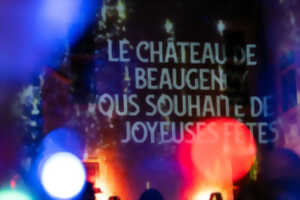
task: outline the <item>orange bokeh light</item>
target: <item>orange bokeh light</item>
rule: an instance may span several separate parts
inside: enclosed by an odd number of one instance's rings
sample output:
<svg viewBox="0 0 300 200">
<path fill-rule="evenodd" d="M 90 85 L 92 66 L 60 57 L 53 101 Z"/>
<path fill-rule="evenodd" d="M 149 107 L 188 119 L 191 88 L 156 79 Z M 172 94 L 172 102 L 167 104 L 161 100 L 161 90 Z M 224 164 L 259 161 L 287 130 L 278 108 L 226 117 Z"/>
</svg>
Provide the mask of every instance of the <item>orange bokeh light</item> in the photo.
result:
<svg viewBox="0 0 300 200">
<path fill-rule="evenodd" d="M 98 180 L 96 180 L 95 186 L 96 188 L 100 188 L 101 189 L 101 193 L 97 194 L 96 195 L 96 200 L 106 200 L 111 196 L 114 194 L 111 192 L 109 184 L 105 182 L 100 180 L 99 178 Z"/>
<path fill-rule="evenodd" d="M 102 191 L 100 193 L 96 194 L 96 200 L 107 200 L 109 197 L 114 196 L 118 196 L 122 199 L 130 199 L 130 196 L 128 186 L 124 177 L 121 177 L 119 173 L 121 165 L 118 161 L 114 159 L 109 159 L 116 154 L 113 153 L 115 152 L 102 151 L 104 152 L 99 153 L 97 157 L 93 157 L 85 160 L 87 161 L 84 162 L 97 163 L 98 163 L 99 167 L 98 172 L 92 175 L 95 175 L 87 178 L 89 179 L 90 178 L 94 184 L 94 188 L 98 188 Z"/>
<path fill-rule="evenodd" d="M 210 196 L 214 193 L 216 192 L 220 192 L 220 190 L 218 189 L 205 189 L 207 190 L 203 190 L 196 194 L 192 200 L 210 200 Z M 224 200 L 226 200 L 226 198 L 224 198 L 224 194 L 221 192 L 223 199 Z"/>
</svg>

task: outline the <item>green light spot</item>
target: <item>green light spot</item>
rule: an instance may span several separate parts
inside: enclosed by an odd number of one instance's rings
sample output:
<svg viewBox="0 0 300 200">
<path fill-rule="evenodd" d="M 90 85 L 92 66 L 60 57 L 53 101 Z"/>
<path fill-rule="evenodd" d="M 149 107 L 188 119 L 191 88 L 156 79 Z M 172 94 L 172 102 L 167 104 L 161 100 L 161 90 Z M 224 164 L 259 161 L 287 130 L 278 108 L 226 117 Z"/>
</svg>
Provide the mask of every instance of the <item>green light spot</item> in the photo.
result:
<svg viewBox="0 0 300 200">
<path fill-rule="evenodd" d="M 33 200 L 33 199 L 22 193 L 18 191 L 12 190 L 3 190 L 5 191 L 0 191 L 0 200 Z"/>
</svg>

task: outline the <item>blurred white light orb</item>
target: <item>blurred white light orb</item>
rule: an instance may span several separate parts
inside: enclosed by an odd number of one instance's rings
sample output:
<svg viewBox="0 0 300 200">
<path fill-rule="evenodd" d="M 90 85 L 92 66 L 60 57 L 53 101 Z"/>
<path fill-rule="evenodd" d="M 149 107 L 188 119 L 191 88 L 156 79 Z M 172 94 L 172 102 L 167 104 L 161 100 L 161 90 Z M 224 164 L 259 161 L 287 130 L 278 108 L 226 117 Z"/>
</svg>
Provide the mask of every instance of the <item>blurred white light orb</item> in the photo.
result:
<svg viewBox="0 0 300 200">
<path fill-rule="evenodd" d="M 66 199 L 74 197 L 78 195 L 81 191 L 84 186 L 86 178 L 85 170 L 82 163 L 77 157 L 70 153 L 65 152 L 61 152 L 53 155 L 46 161 L 42 167 L 41 181 L 43 186 L 50 196 L 57 198 Z"/>
</svg>

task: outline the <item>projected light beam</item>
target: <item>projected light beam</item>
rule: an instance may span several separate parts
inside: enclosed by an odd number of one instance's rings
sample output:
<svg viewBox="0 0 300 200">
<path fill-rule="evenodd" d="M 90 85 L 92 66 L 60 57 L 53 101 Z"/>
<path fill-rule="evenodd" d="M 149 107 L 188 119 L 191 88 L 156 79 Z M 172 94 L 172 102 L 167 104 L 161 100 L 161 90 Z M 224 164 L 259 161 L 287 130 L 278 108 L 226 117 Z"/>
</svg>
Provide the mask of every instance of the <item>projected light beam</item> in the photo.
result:
<svg viewBox="0 0 300 200">
<path fill-rule="evenodd" d="M 81 0 L 46 0 L 44 3 L 42 11 L 43 15 L 47 22 L 53 25 L 57 28 L 62 28 L 62 27 L 67 29 L 70 28 L 71 23 L 76 19 L 76 16 L 80 9 Z"/>
<path fill-rule="evenodd" d="M 102 1 L 98 0 L 53 0 L 33 1 L 1 1 L 0 11 L 1 15 L 6 17 L 0 18 L 0 27 L 5 27 L 0 33 L 0 62 L 1 66 L 6 66 L 0 68 L 0 79 L 26 79 L 30 77 L 33 72 L 36 72 L 46 66 L 54 68 L 59 66 L 63 56 L 65 56 L 66 46 L 74 44 L 87 28 L 90 23 L 94 23 L 97 13 Z"/>
</svg>

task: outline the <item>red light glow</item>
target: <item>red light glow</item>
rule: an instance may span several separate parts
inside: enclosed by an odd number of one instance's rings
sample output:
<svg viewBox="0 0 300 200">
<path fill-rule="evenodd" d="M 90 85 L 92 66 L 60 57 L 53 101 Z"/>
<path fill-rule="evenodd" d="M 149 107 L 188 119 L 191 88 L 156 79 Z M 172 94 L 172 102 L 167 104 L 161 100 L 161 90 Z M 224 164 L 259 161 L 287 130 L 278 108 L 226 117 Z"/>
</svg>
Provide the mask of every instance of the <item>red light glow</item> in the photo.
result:
<svg viewBox="0 0 300 200">
<path fill-rule="evenodd" d="M 240 179 L 248 173 L 256 157 L 256 146 L 255 141 L 251 132 L 244 124 L 237 120 L 231 118 L 221 117 L 219 118 L 212 118 L 196 124 L 191 130 L 196 134 L 191 142 L 183 142 L 180 148 L 179 155 L 179 160 L 182 166 L 185 176 L 187 180 L 186 191 L 184 191 L 183 199 L 187 199 L 188 196 L 198 196 L 206 191 L 205 187 L 217 188 L 221 188 L 225 197 L 222 198 L 225 200 L 232 200 L 233 181 L 236 181 Z M 191 136 L 190 132 L 186 134 L 186 138 Z M 203 195 L 199 200 L 206 200 Z M 188 138 L 184 141 L 188 141 Z"/>
<path fill-rule="evenodd" d="M 10 183 L 10 187 L 13 189 L 15 189 L 16 185 L 16 181 L 15 180 L 11 180 Z"/>
</svg>

